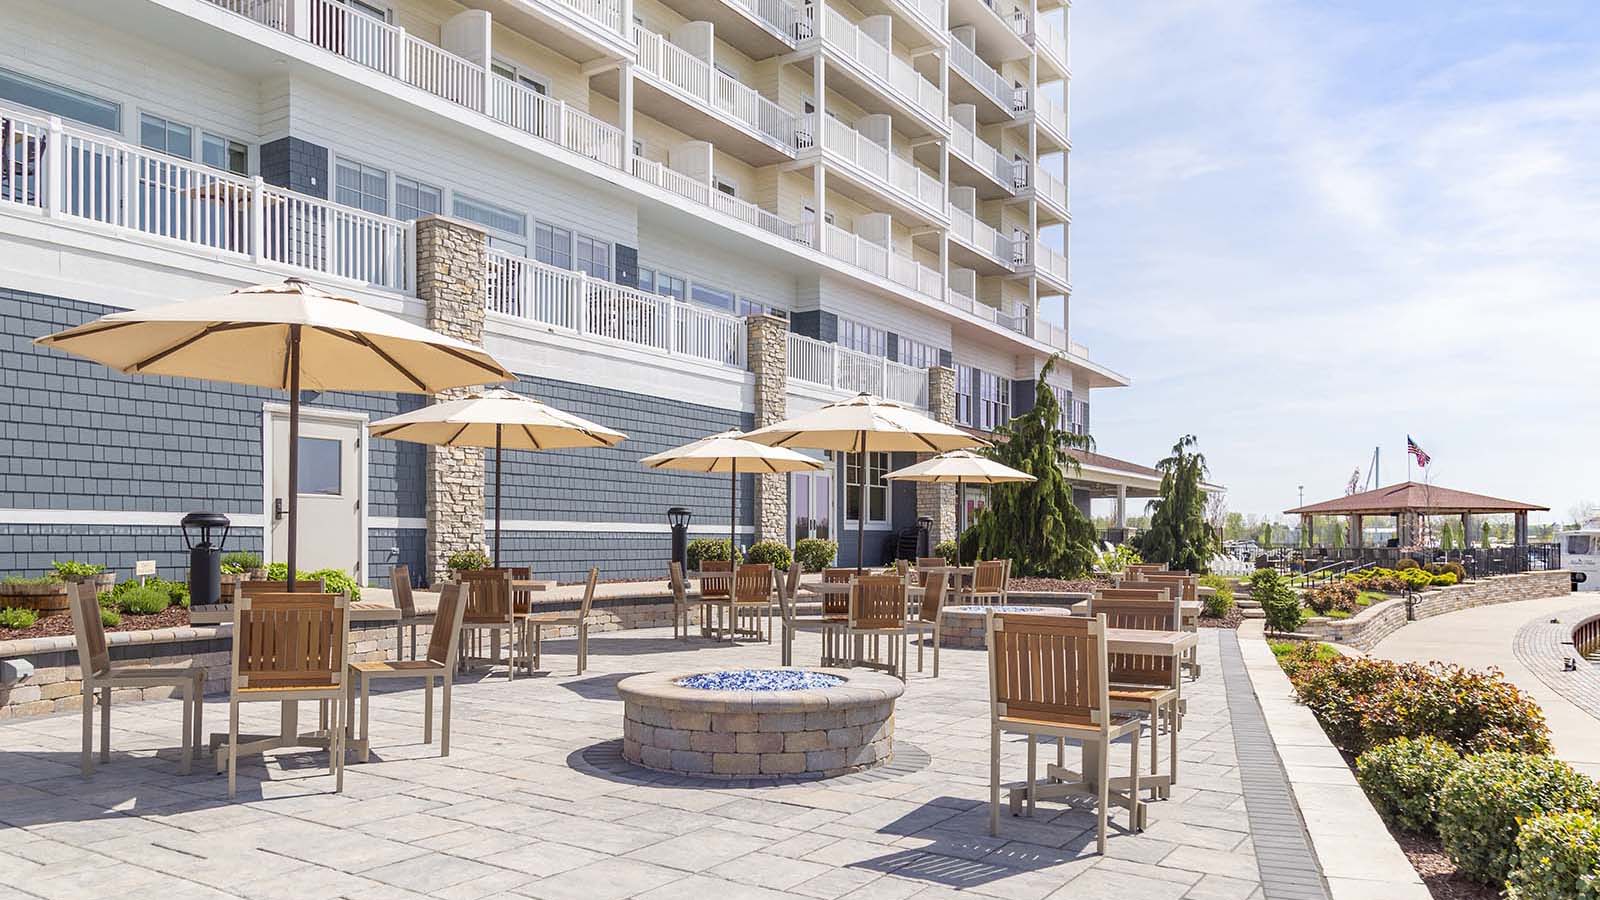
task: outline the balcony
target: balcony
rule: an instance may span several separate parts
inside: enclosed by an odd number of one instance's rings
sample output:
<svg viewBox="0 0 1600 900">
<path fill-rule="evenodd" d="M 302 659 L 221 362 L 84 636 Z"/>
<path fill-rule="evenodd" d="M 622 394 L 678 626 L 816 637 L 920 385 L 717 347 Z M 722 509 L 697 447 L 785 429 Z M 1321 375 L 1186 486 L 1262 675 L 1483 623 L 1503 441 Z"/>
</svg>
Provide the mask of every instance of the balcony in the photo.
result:
<svg viewBox="0 0 1600 900">
<path fill-rule="evenodd" d="M 712 22 L 715 36 L 754 60 L 762 60 L 794 51 L 800 39 L 811 34 L 811 23 L 801 9 L 787 0 L 663 0 L 664 4 L 689 20 Z"/>
<path fill-rule="evenodd" d="M 1045 96 L 1041 90 L 1038 97 L 1034 98 L 1034 112 L 1035 120 L 1039 126 L 1039 151 L 1043 153 L 1060 150 L 1070 150 L 1070 135 L 1066 110 L 1053 99 Z"/>
<path fill-rule="evenodd" d="M 490 250 L 488 263 L 487 310 L 575 334 L 691 360 L 743 370 L 747 345 L 746 324 L 743 318 L 630 288 L 530 259 Z"/>
<path fill-rule="evenodd" d="M 1041 82 L 1066 78 L 1070 76 L 1067 38 L 1063 30 L 1052 20 L 1041 17 L 1038 21 L 1030 40 L 1038 54 L 1040 63 L 1052 77 L 1045 77 L 1046 73 L 1041 72 Z"/>
<path fill-rule="evenodd" d="M 949 304 L 982 320 L 993 323 L 1008 330 L 1019 333 L 1026 333 L 1026 327 L 1022 317 L 1009 313 L 983 302 L 968 294 L 952 289 L 948 299 Z"/>
<path fill-rule="evenodd" d="M 1016 87 L 981 59 L 973 49 L 954 39 L 950 46 L 950 68 L 960 76 L 950 82 L 950 98 L 952 103 L 971 103 L 976 107 L 979 121 L 988 124 L 1012 120 L 1016 112 L 1015 101 Z"/>
<path fill-rule="evenodd" d="M 765 166 L 794 159 L 797 125 L 799 117 L 657 33 L 635 26 L 632 32 L 638 48 L 634 102 L 635 110 L 700 140 L 704 140 L 752 166 Z M 619 70 L 613 69 L 594 77 L 593 85 L 602 93 L 615 98 L 619 96 Z"/>
<path fill-rule="evenodd" d="M 0 178 L 0 209 L 102 228 L 116 236 L 155 245 L 182 248 L 233 261 L 340 279 L 402 292 L 411 289 L 410 224 L 264 184 L 260 178 L 247 179 L 112 140 L 98 134 L 0 107 L 0 129 L 8 135 Z"/>
<path fill-rule="evenodd" d="M 923 408 L 928 406 L 928 381 L 927 370 L 912 367 L 791 332 L 788 336 L 787 374 L 790 379 L 847 393 L 867 392 L 892 400 Z"/>
<path fill-rule="evenodd" d="M 822 149 L 837 171 L 849 176 L 853 183 L 830 181 L 830 187 L 872 208 L 880 206 L 882 199 L 889 199 L 902 211 L 926 224 L 942 224 L 943 187 L 937 178 L 924 171 L 911 160 L 901 157 L 837 119 L 826 115 L 822 135 Z"/>
<path fill-rule="evenodd" d="M 1010 274 L 1023 262 L 1013 244 L 1013 240 L 979 219 L 972 213 L 953 206 L 949 207 L 950 222 L 949 235 L 952 241 L 950 252 L 953 264 L 973 269 L 984 275 Z"/>
<path fill-rule="evenodd" d="M 830 53 L 830 76 L 837 73 L 848 76 L 840 79 L 830 78 L 829 86 L 867 112 L 887 112 L 894 116 L 898 127 L 910 135 L 941 134 L 945 127 L 944 99 L 938 86 L 918 73 L 910 62 L 895 55 L 892 50 L 863 31 L 832 7 L 824 7 L 822 42 Z M 809 72 L 814 61 L 809 57 L 796 61 L 801 68 Z"/>
<path fill-rule="evenodd" d="M 944 280 L 939 272 L 887 247 L 827 223 L 824 227 L 824 252 L 830 257 L 935 299 L 942 299 Z"/>
<path fill-rule="evenodd" d="M 1034 272 L 1042 280 L 1049 282 L 1051 286 L 1065 293 L 1070 293 L 1071 287 L 1067 257 L 1036 240 L 1034 244 Z"/>
<path fill-rule="evenodd" d="M 979 198 L 990 199 L 1013 196 L 1020 187 L 1026 183 L 1027 163 L 1008 159 L 995 148 L 981 139 L 959 122 L 952 121 L 949 145 L 952 159 L 951 180 L 953 184 L 966 184 L 976 187 Z"/>
<path fill-rule="evenodd" d="M 701 205 L 799 244 L 811 246 L 810 229 L 803 224 L 791 222 L 767 210 L 714 189 L 711 185 L 674 170 L 662 164 L 639 157 L 633 157 L 634 175 L 649 183 L 663 188 Z"/>
<path fill-rule="evenodd" d="M 1012 0 L 950 0 L 949 29 L 971 26 L 973 46 L 981 56 L 990 59 L 1005 60 L 1026 58 L 1031 52 L 1028 42 L 1031 32 L 1029 3 Z"/>
<path fill-rule="evenodd" d="M 941 45 L 946 41 L 945 6 L 943 0 L 857 0 L 851 5 L 865 16 L 887 15 L 892 18 L 895 41 L 907 47 Z"/>
<path fill-rule="evenodd" d="M 1067 222 L 1071 220 L 1066 183 L 1041 166 L 1035 166 L 1034 171 L 1034 193 L 1040 203 L 1041 222 L 1048 218 L 1055 221 Z"/>
<path fill-rule="evenodd" d="M 535 40 L 563 55 L 583 64 L 605 59 L 623 59 L 632 54 L 621 0 L 461 0 L 467 6 L 488 10 L 495 22 Z"/>
</svg>

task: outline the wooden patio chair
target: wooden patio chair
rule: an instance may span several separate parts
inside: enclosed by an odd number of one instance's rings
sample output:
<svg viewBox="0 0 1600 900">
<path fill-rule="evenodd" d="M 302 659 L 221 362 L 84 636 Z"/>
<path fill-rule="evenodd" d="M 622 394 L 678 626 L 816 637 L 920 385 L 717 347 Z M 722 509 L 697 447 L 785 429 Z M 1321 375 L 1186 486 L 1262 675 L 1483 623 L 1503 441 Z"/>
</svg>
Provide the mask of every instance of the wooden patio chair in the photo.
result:
<svg viewBox="0 0 1600 900">
<path fill-rule="evenodd" d="M 1180 703 L 1181 690 L 1173 658 L 1147 654 L 1113 653 L 1108 660 L 1110 697 L 1114 710 L 1136 712 L 1147 717 L 1150 731 L 1150 773 L 1155 776 L 1159 771 L 1158 737 L 1164 717 L 1169 737 L 1169 783 L 1176 783 L 1178 763 L 1178 734 L 1181 726 Z M 1167 631 L 1181 631 L 1181 601 L 1166 599 L 1163 590 L 1161 596 L 1148 598 L 1126 598 L 1106 597 L 1101 591 L 1091 598 L 1089 612 L 1091 617 L 1103 614 L 1110 628 Z M 1164 794 L 1166 786 L 1151 780 L 1151 789 Z"/>
<path fill-rule="evenodd" d="M 205 668 L 196 665 L 161 667 L 116 665 L 111 660 L 101 618 L 97 592 L 92 582 L 66 585 L 75 635 L 77 654 L 82 675 L 82 728 L 81 769 L 85 777 L 93 775 L 93 712 L 97 690 L 101 709 L 100 761 L 108 763 L 110 759 L 110 722 L 112 692 L 119 688 L 173 687 L 179 690 L 183 704 L 183 728 L 179 769 L 181 775 L 189 773 L 196 748 L 201 746 L 201 725 Z"/>
<path fill-rule="evenodd" d="M 286 593 L 290 592 L 287 580 L 244 580 L 235 583 L 234 599 L 251 597 L 268 594 Z M 297 593 L 325 593 L 324 579 L 313 580 L 297 580 L 294 590 Z"/>
<path fill-rule="evenodd" d="M 860 648 L 867 637 L 873 640 L 875 662 L 868 664 L 859 652 L 851 654 L 848 665 L 867 664 L 884 670 L 905 680 L 906 645 L 909 632 L 907 617 L 907 584 L 899 575 L 863 575 L 853 580 L 845 635 Z M 877 662 L 876 650 L 881 639 L 887 639 L 888 662 Z"/>
<path fill-rule="evenodd" d="M 689 602 L 687 594 L 687 585 L 681 565 L 676 561 L 670 561 L 669 566 L 669 582 L 673 599 L 672 621 L 675 639 L 687 639 L 689 627 L 688 618 Z"/>
<path fill-rule="evenodd" d="M 242 598 L 235 606 L 229 705 L 229 731 L 226 762 L 229 798 L 236 796 L 236 773 L 239 750 L 239 706 L 246 702 L 274 702 L 329 701 L 331 716 L 329 727 L 330 774 L 336 776 L 335 792 L 342 792 L 345 742 L 342 718 L 346 706 L 347 660 L 349 642 L 348 597 L 336 594 L 295 592 Z M 220 771 L 225 762 L 219 755 L 217 762 Z"/>
<path fill-rule="evenodd" d="M 792 562 L 783 580 L 780 584 L 780 590 L 786 592 L 791 602 L 795 601 L 799 592 L 803 570 L 798 562 Z M 784 595 L 780 593 L 780 598 Z"/>
<path fill-rule="evenodd" d="M 465 639 L 489 632 L 493 655 L 486 660 L 493 666 L 499 664 L 500 640 L 503 635 L 507 645 L 508 680 L 514 680 L 517 663 L 517 621 L 512 592 L 512 572 L 508 569 L 461 570 L 458 575 L 459 582 L 469 588 L 460 629 L 463 633 L 463 640 L 458 641 L 458 658 L 464 670 L 466 663 L 484 658 L 471 655 Z M 531 660 L 525 660 L 529 663 L 531 675 Z"/>
<path fill-rule="evenodd" d="M 782 629 L 779 637 L 780 651 L 780 666 L 793 666 L 793 643 L 794 635 L 797 630 L 796 595 L 798 590 L 800 565 L 796 563 L 791 566 L 787 577 L 777 582 L 777 601 L 779 609 L 779 621 Z"/>
<path fill-rule="evenodd" d="M 926 573 L 922 586 L 923 594 L 915 616 L 907 622 L 907 628 L 917 634 L 917 659 L 919 672 L 923 671 L 924 643 L 932 635 L 933 677 L 937 678 L 939 674 L 939 654 L 942 635 L 942 610 L 947 593 L 948 574 L 942 571 Z"/>
<path fill-rule="evenodd" d="M 703 637 L 720 636 L 721 628 L 731 614 L 733 563 L 729 560 L 702 560 L 700 566 L 700 596 L 701 614 L 700 628 Z M 717 615 L 712 615 L 713 609 Z"/>
<path fill-rule="evenodd" d="M 962 598 L 965 603 L 977 605 L 1002 605 L 1006 602 L 1011 564 L 1011 559 L 980 561 L 975 567 L 972 586 L 961 593 Z"/>
<path fill-rule="evenodd" d="M 1131 828 L 1142 826 L 1138 764 L 1140 720 L 1137 716 L 1113 712 L 1109 695 L 1106 620 L 1065 616 L 990 612 L 987 625 L 991 711 L 990 780 L 990 834 L 999 835 L 1001 742 L 1003 733 L 1024 734 L 1028 740 L 1028 773 L 1024 794 L 1030 816 L 1040 796 L 1090 795 L 1097 800 L 1097 851 L 1104 856 L 1109 806 L 1113 801 L 1129 810 Z M 1085 772 L 1080 775 L 1058 766 L 1047 769 L 1048 776 L 1079 779 L 1040 786 L 1037 782 L 1037 738 L 1079 741 L 1083 746 Z M 1108 763 L 1112 741 L 1130 734 L 1130 791 L 1113 795 Z M 1019 793 L 1012 790 L 1012 807 L 1015 812 Z"/>
<path fill-rule="evenodd" d="M 743 633 L 759 640 L 762 636 L 761 617 L 763 610 L 767 618 L 766 639 L 770 644 L 772 638 L 773 598 L 775 574 L 773 566 L 769 563 L 739 565 L 734 572 L 731 606 L 732 613 L 730 634 L 735 637 Z M 748 625 L 742 628 L 740 624 L 747 621 Z"/>
<path fill-rule="evenodd" d="M 401 618 L 396 624 L 396 659 L 403 658 L 401 651 L 405 627 L 410 627 L 410 658 L 417 659 L 417 634 L 419 625 L 432 625 L 436 617 L 436 612 L 419 611 L 415 604 L 409 566 L 404 564 L 398 564 L 391 567 L 390 577 L 392 593 L 395 605 L 401 611 Z"/>
<path fill-rule="evenodd" d="M 578 641 L 577 656 L 577 674 L 582 676 L 587 666 L 589 617 L 598 581 L 598 567 L 592 567 L 588 574 L 582 599 L 578 611 L 562 610 L 527 614 L 522 620 L 522 638 L 525 654 L 531 652 L 532 668 L 537 669 L 540 664 L 542 645 L 542 630 L 546 627 L 575 626 Z"/>
<path fill-rule="evenodd" d="M 1194 604 L 1199 602 L 1199 588 L 1198 577 L 1185 571 L 1170 571 L 1158 573 L 1142 574 L 1125 585 L 1132 588 L 1151 587 L 1167 587 L 1182 602 Z M 1183 659 L 1183 668 L 1188 670 L 1192 678 L 1198 679 L 1202 671 L 1198 659 L 1198 648 L 1186 652 Z M 1183 616 L 1179 629 L 1187 631 L 1198 631 L 1198 614 L 1191 616 Z"/>
<path fill-rule="evenodd" d="M 441 757 L 450 756 L 451 695 L 460 625 L 466 608 L 465 595 L 470 593 L 469 585 L 453 583 L 441 586 L 437 614 L 424 659 L 355 662 L 348 665 L 352 684 L 348 693 L 345 721 L 347 729 L 353 724 L 358 691 L 360 703 L 359 734 L 357 741 L 359 762 L 367 762 L 370 752 L 369 712 L 371 681 L 401 678 L 421 678 L 424 682 L 424 742 L 431 744 L 433 739 L 433 694 L 436 681 L 442 682 Z"/>
</svg>

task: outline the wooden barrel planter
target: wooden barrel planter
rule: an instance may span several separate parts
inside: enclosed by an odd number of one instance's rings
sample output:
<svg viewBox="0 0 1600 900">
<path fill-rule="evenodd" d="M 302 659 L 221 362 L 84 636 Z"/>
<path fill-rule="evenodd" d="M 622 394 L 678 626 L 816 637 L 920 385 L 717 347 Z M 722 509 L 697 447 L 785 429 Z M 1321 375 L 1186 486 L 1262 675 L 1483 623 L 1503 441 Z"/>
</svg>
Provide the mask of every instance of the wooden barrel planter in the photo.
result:
<svg viewBox="0 0 1600 900">
<path fill-rule="evenodd" d="M 0 608 L 17 608 L 33 610 L 43 615 L 69 609 L 67 585 L 63 583 L 46 583 L 44 584 L 0 584 Z"/>
</svg>

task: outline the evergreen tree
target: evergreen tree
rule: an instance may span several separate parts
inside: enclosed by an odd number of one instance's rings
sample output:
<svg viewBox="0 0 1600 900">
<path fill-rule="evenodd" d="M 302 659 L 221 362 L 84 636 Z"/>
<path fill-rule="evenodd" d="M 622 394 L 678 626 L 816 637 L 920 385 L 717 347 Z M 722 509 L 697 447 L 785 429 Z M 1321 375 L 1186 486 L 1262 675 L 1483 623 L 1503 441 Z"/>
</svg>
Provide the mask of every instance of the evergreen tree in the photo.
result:
<svg viewBox="0 0 1600 900">
<path fill-rule="evenodd" d="M 1198 572 L 1208 572 L 1210 561 L 1218 549 L 1217 534 L 1205 519 L 1206 495 L 1202 487 L 1208 472 L 1204 456 L 1193 449 L 1198 442 L 1193 435 L 1184 435 L 1173 447 L 1170 455 L 1156 464 L 1163 477 L 1159 497 L 1151 502 L 1151 527 L 1141 538 L 1141 554 L 1146 561 L 1166 563 L 1172 568 Z"/>
<path fill-rule="evenodd" d="M 1440 549 L 1447 551 L 1455 550 L 1454 529 L 1452 523 L 1447 520 L 1443 525 L 1440 531 Z"/>
<path fill-rule="evenodd" d="M 1072 578 L 1084 576 L 1093 564 L 1097 534 L 1093 525 L 1074 503 L 1067 475 L 1080 467 L 1067 450 L 1093 446 L 1089 438 L 1062 430 L 1061 408 L 1046 380 L 1056 361 L 1048 362 L 1037 379 L 1034 408 L 997 428 L 995 446 L 986 452 L 996 461 L 1034 476 L 1037 481 L 990 486 L 988 505 L 980 511 L 961 537 L 963 560 L 1011 558 L 1015 575 Z"/>
<path fill-rule="evenodd" d="M 1270 547 L 1272 543 L 1272 536 L 1273 534 L 1272 523 L 1270 521 L 1262 523 L 1260 536 L 1258 542 L 1262 548 L 1266 548 Z"/>
</svg>

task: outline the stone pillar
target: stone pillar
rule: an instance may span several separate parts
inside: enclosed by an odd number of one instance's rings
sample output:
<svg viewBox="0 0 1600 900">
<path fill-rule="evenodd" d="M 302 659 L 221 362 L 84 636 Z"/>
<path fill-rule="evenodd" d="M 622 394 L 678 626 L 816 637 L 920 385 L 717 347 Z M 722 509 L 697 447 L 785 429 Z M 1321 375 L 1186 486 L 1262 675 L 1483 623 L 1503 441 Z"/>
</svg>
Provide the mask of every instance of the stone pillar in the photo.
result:
<svg viewBox="0 0 1600 900">
<path fill-rule="evenodd" d="M 1464 549 L 1472 549 L 1474 540 L 1471 525 L 1471 517 L 1470 513 L 1463 513 L 1460 518 L 1464 537 Z"/>
<path fill-rule="evenodd" d="M 957 535 L 957 493 L 954 485 L 918 482 L 917 487 L 917 516 L 930 518 L 930 549 L 945 540 L 954 540 Z M 956 396 L 956 382 L 954 368 L 942 366 L 928 368 L 929 390 L 929 415 L 938 422 L 951 425 L 955 424 Z M 930 458 L 930 454 L 917 457 L 919 461 Z"/>
<path fill-rule="evenodd" d="M 485 232 L 475 225 L 439 216 L 427 216 L 415 222 L 416 268 L 416 295 L 425 303 L 427 328 L 481 346 L 486 306 L 487 264 L 487 240 Z M 451 554 L 462 550 L 485 549 L 484 453 L 478 448 L 427 447 L 426 491 L 427 565 L 433 583 L 448 579 L 446 564 Z M 471 393 L 475 388 L 461 388 L 439 394 L 437 399 L 449 399 Z"/>
<path fill-rule="evenodd" d="M 1127 528 L 1126 508 L 1127 494 L 1127 486 L 1118 484 L 1117 488 L 1115 512 L 1115 526 L 1118 530 Z"/>
<path fill-rule="evenodd" d="M 1363 545 L 1363 516 L 1359 514 L 1353 514 L 1348 517 L 1349 533 L 1347 542 L 1351 548 L 1361 548 Z"/>
<path fill-rule="evenodd" d="M 747 366 L 755 377 L 754 396 L 755 427 L 769 426 L 786 418 L 787 362 L 788 324 L 784 319 L 769 315 L 747 316 Z M 783 474 L 755 475 L 755 539 L 787 543 L 788 525 L 788 476 Z"/>
</svg>

